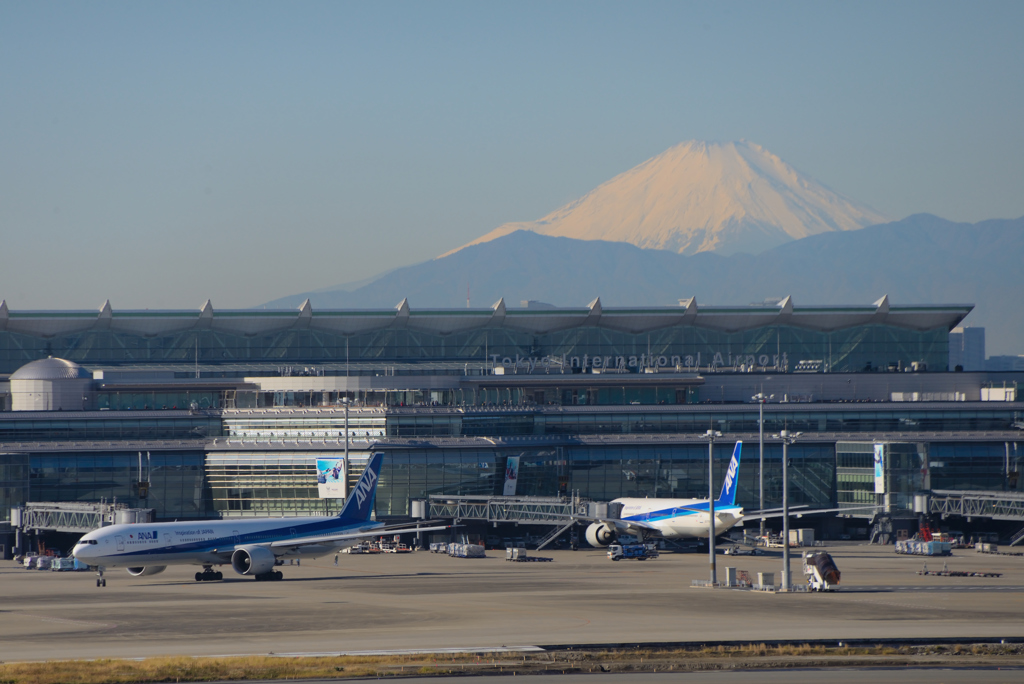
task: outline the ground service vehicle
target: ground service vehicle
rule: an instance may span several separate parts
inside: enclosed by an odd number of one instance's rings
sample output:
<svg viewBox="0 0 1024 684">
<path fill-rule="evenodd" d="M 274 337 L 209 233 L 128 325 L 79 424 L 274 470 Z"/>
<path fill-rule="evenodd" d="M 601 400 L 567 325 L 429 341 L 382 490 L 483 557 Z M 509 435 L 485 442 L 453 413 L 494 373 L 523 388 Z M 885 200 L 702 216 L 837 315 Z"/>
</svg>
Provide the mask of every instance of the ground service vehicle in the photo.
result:
<svg viewBox="0 0 1024 684">
<path fill-rule="evenodd" d="M 628 559 L 645 560 L 649 558 L 657 558 L 659 554 L 655 545 L 651 543 L 647 544 L 613 544 L 608 547 L 607 557 L 614 561 L 617 561 L 624 558 Z"/>
</svg>

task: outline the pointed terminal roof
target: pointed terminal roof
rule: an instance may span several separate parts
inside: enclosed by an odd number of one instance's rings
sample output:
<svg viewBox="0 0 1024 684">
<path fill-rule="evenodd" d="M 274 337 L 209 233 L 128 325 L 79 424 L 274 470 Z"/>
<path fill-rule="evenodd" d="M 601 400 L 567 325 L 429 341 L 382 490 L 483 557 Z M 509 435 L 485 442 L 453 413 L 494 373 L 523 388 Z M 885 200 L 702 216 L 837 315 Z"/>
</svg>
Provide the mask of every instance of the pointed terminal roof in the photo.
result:
<svg viewBox="0 0 1024 684">
<path fill-rule="evenodd" d="M 110 327 L 112 319 L 112 307 L 108 298 L 100 308 L 97 320 L 97 328 L 102 329 L 107 329 Z"/>
<path fill-rule="evenodd" d="M 197 328 L 206 329 L 212 327 L 214 312 L 211 301 L 209 298 L 201 308 L 199 316 L 196 325 Z"/>
<path fill-rule="evenodd" d="M 597 326 L 603 314 L 603 308 L 599 297 L 597 297 L 588 304 L 589 313 L 582 325 L 590 327 L 591 326 Z"/>
<path fill-rule="evenodd" d="M 408 323 L 410 316 L 410 309 L 407 298 L 403 298 L 395 308 L 396 310 L 395 318 L 391 325 L 397 327 L 403 327 Z"/>
<path fill-rule="evenodd" d="M 507 312 L 503 296 L 492 306 L 493 312 L 491 317 L 491 321 L 498 324 L 503 323 Z"/>
<path fill-rule="evenodd" d="M 310 300 L 307 298 L 299 308 L 299 312 L 296 325 L 300 328 L 304 329 L 309 327 L 312 319 L 312 308 Z"/>
<path fill-rule="evenodd" d="M 870 305 L 832 305 L 795 307 L 792 297 L 787 297 L 775 307 L 757 306 L 698 306 L 695 298 L 681 299 L 676 307 L 605 307 L 598 297 L 586 307 L 542 309 L 507 309 L 503 298 L 489 309 L 434 309 L 412 310 L 405 298 L 394 309 L 320 310 L 314 312 L 310 302 L 304 301 L 298 311 L 229 310 L 216 312 L 208 299 L 199 312 L 144 310 L 114 317 L 109 301 L 98 311 L 9 312 L 6 302 L 0 299 L 0 330 L 47 338 L 108 327 L 116 333 L 154 337 L 190 330 L 211 330 L 248 336 L 270 334 L 284 329 L 305 327 L 346 335 L 398 327 L 445 334 L 489 327 L 502 327 L 540 335 L 575 327 L 599 327 L 636 334 L 681 325 L 735 332 L 782 324 L 810 330 L 829 331 L 872 323 L 914 330 L 954 327 L 964 319 L 974 306 L 969 304 L 948 304 L 892 306 L 887 296 Z"/>
</svg>

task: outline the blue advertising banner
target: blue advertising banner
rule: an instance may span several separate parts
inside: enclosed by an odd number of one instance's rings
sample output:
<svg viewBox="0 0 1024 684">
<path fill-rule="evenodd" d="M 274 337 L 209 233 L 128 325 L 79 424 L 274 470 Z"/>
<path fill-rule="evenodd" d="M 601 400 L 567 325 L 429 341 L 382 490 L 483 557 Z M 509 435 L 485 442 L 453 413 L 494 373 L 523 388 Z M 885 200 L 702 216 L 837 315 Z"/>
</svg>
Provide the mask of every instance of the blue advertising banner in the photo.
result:
<svg viewBox="0 0 1024 684">
<path fill-rule="evenodd" d="M 875 494 L 885 494 L 885 444 L 874 444 L 874 468 L 875 490 Z"/>
<path fill-rule="evenodd" d="M 320 498 L 343 498 L 347 497 L 346 478 L 346 468 L 345 459 L 317 459 L 317 481 Z"/>
</svg>

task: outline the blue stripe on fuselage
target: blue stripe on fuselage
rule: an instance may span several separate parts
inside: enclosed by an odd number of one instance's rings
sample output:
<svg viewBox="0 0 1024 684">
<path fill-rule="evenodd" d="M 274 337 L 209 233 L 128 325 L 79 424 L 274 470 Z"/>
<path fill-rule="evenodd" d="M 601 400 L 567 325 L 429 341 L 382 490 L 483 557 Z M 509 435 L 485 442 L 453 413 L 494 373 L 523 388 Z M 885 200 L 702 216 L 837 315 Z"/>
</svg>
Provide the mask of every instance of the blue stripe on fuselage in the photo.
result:
<svg viewBox="0 0 1024 684">
<path fill-rule="evenodd" d="M 119 558 L 140 557 L 173 553 L 198 552 L 211 552 L 215 549 L 228 548 L 250 544 L 264 544 L 314 536 L 319 533 L 340 533 L 349 529 L 354 530 L 365 527 L 372 527 L 375 523 L 367 521 L 353 521 L 332 517 L 313 522 L 293 524 L 283 522 L 281 526 L 237 535 L 229 535 L 206 540 L 173 545 L 165 545 L 130 551 L 116 552 L 110 556 Z M 242 525 L 247 521 L 239 521 Z M 282 534 L 286 529 L 290 532 Z M 290 533 L 291 528 L 296 533 Z"/>
<path fill-rule="evenodd" d="M 694 504 L 683 507 L 671 508 L 643 513 L 621 518 L 625 521 L 642 522 L 657 522 L 669 519 L 687 516 L 709 511 L 709 506 L 708 502 L 699 502 Z M 741 507 L 733 506 L 721 506 L 716 504 L 716 513 L 736 511 Z"/>
</svg>

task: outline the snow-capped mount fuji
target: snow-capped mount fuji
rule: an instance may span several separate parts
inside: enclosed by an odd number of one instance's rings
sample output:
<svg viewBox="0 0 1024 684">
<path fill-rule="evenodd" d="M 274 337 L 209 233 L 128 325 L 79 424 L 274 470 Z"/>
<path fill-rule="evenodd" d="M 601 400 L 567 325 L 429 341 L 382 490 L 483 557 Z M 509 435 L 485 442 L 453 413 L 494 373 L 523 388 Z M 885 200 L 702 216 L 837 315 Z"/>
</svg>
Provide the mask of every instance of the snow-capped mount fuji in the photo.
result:
<svg viewBox="0 0 1024 684">
<path fill-rule="evenodd" d="M 760 146 L 746 141 L 719 143 L 692 141 L 681 143 L 606 182 L 584 196 L 537 221 L 505 224 L 462 247 L 487 242 L 521 229 L 551 236 L 630 243 L 641 248 L 667 250 L 687 255 L 707 251 L 726 255 L 736 253 L 758 253 L 793 240 L 825 232 L 854 230 L 891 220 L 865 205 L 838 194 L 806 176 Z"/>
</svg>

